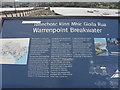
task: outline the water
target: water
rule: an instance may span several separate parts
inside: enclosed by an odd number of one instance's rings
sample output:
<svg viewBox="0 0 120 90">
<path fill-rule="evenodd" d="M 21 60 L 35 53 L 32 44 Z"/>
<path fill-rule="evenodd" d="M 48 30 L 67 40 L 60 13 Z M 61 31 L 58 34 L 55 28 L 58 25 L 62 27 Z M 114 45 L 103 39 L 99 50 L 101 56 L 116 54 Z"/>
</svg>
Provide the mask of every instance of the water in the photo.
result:
<svg viewBox="0 0 120 90">
<path fill-rule="evenodd" d="M 120 10 L 116 9 L 106 9 L 92 8 L 79 8 L 73 7 L 75 8 L 71 7 L 51 7 L 50 10 L 53 11 L 58 14 L 65 16 L 118 16 L 120 13 L 117 12 Z"/>
<path fill-rule="evenodd" d="M 27 64 L 28 53 L 29 52 L 25 53 L 26 54 L 19 59 L 19 61 L 17 58 L 15 64 Z"/>
<path fill-rule="evenodd" d="M 104 53 L 99 56 L 109 56 L 108 52 L 106 53 Z"/>
</svg>

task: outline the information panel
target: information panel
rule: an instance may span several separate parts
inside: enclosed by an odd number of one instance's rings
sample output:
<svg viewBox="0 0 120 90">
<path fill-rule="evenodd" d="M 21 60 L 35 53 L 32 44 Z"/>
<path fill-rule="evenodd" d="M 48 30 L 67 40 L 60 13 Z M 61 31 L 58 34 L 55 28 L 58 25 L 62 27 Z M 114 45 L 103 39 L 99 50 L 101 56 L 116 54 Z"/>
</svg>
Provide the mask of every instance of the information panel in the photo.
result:
<svg viewBox="0 0 120 90">
<path fill-rule="evenodd" d="M 118 81 L 120 77 L 120 72 L 118 66 L 118 58 L 120 54 L 119 48 L 120 44 L 120 40 L 118 32 L 119 23 L 118 19 L 89 19 L 73 18 L 75 19 L 69 18 L 52 18 L 46 19 L 42 18 L 40 19 L 32 19 L 8 20 L 4 20 L 2 31 L 2 37 L 0 40 L 2 50 L 0 53 L 0 57 L 2 57 L 0 60 L 0 64 L 2 64 L 2 74 L 3 80 L 2 84 L 3 88 L 118 88 Z"/>
</svg>

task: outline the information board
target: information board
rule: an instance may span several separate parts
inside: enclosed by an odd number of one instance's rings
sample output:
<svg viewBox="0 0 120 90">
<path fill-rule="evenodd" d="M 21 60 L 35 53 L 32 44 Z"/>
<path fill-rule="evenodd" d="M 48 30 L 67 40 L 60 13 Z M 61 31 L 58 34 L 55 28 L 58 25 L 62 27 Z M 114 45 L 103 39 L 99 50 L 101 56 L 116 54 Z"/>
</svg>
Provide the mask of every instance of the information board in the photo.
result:
<svg viewBox="0 0 120 90">
<path fill-rule="evenodd" d="M 120 23 L 118 19 L 91 19 L 85 18 L 87 19 L 77 18 L 40 18 L 34 19 L 8 19 L 4 20 L 1 35 L 2 33 L 2 38 L 0 38 L 0 43 L 2 50 L 0 53 L 1 58 L 0 60 L 0 64 L 2 64 L 2 87 L 5 88 L 118 88 L 119 84 L 118 81 L 120 77 L 120 72 L 118 66 L 120 52 L 119 49 L 120 44 L 119 31 L 118 33 Z"/>
</svg>

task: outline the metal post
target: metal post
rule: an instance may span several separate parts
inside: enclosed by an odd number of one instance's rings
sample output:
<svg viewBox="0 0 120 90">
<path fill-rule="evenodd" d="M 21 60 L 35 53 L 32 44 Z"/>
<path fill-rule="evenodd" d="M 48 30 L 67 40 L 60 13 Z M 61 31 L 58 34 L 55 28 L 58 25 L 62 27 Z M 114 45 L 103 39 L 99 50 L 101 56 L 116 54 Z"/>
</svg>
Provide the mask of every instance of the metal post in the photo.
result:
<svg viewBox="0 0 120 90">
<path fill-rule="evenodd" d="M 16 6 L 16 1 L 14 0 L 14 5 L 16 17 L 17 17 L 17 13 Z"/>
</svg>

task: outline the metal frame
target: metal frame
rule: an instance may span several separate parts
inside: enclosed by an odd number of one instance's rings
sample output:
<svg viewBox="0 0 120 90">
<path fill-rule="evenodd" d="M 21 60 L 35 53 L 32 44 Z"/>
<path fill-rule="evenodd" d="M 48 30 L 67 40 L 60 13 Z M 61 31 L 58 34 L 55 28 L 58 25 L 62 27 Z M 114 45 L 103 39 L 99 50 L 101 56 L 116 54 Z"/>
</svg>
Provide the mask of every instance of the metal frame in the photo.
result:
<svg viewBox="0 0 120 90">
<path fill-rule="evenodd" d="M 75 18 L 77 18 L 81 19 L 79 18 L 83 19 L 81 18 L 86 19 L 120 19 L 120 18 L 118 15 L 117 17 L 111 16 L 41 16 L 39 17 L 4 17 L 1 19 L 6 20 L 13 20 L 17 19 L 15 20 L 26 19 L 65 19 L 65 18 L 69 19 L 73 18 L 71 19 Z"/>
</svg>

